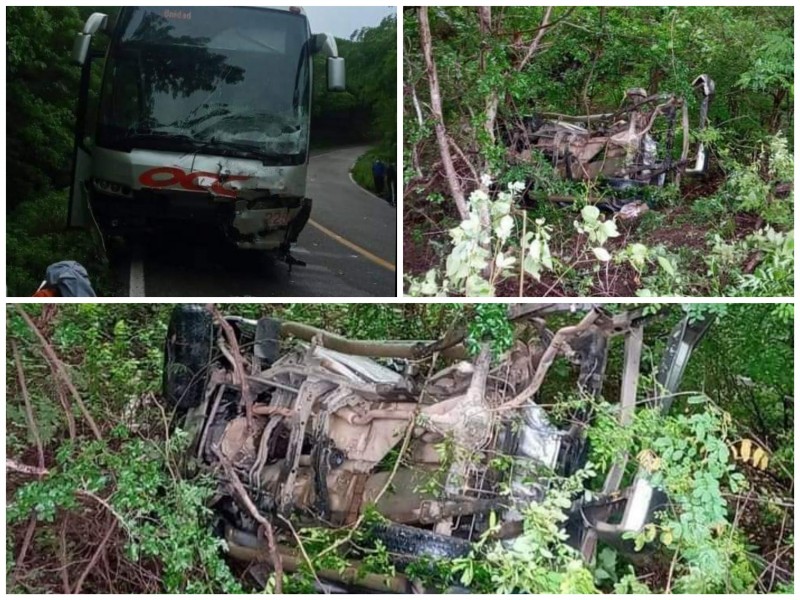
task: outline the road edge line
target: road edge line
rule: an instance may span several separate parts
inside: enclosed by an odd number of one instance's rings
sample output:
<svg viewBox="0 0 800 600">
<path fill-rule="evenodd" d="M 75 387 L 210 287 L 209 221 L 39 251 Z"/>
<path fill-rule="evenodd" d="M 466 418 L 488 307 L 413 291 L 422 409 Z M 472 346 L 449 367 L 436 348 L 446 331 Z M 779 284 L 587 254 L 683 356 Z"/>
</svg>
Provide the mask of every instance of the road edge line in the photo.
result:
<svg viewBox="0 0 800 600">
<path fill-rule="evenodd" d="M 129 267 L 129 284 L 128 297 L 146 297 L 145 289 L 144 266 L 144 262 L 139 253 L 138 252 L 131 257 Z"/>
<path fill-rule="evenodd" d="M 352 170 L 355 166 L 355 162 L 351 167 L 348 173 L 349 178 L 352 184 L 360 190 L 387 204 L 391 207 L 391 204 L 384 198 L 358 184 L 354 179 L 352 174 Z"/>
<path fill-rule="evenodd" d="M 341 244 L 356 252 L 371 262 L 392 272 L 396 272 L 396 266 L 390 262 L 383 259 L 365 249 L 313 220 L 309 218 L 308 223 L 320 231 Z"/>
</svg>

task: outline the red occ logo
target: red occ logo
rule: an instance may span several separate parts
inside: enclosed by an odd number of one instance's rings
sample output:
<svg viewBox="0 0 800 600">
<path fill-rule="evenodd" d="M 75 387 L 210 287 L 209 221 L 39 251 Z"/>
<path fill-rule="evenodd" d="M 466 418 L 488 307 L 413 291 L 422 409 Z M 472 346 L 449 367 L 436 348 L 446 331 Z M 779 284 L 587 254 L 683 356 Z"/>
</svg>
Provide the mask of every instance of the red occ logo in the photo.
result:
<svg viewBox="0 0 800 600">
<path fill-rule="evenodd" d="M 206 192 L 210 191 L 216 195 L 233 198 L 237 196 L 237 191 L 223 186 L 218 174 L 200 171 L 191 173 L 187 173 L 177 167 L 158 167 L 143 172 L 139 177 L 139 181 L 143 186 L 151 188 L 160 188 L 179 187 L 187 191 L 200 192 Z M 228 175 L 223 178 L 225 183 L 248 180 L 250 176 L 238 176 Z"/>
</svg>

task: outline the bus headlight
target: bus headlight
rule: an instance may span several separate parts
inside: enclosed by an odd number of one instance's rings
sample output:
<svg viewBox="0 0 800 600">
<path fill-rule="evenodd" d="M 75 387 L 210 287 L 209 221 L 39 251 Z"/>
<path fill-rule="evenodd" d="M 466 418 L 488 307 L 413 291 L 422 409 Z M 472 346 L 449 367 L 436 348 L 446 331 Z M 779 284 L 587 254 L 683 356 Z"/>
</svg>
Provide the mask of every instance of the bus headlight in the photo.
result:
<svg viewBox="0 0 800 600">
<path fill-rule="evenodd" d="M 95 178 L 93 180 L 94 189 L 103 193 L 124 197 L 132 197 L 131 189 L 129 186 L 114 182 L 111 182 L 103 179 Z"/>
</svg>

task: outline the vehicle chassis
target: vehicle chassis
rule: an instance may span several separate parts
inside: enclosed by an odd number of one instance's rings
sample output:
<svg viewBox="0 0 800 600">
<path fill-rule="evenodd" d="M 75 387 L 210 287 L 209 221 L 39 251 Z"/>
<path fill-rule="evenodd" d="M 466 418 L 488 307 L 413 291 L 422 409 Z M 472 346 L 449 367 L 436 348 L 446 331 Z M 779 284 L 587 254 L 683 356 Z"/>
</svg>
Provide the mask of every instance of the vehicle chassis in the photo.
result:
<svg viewBox="0 0 800 600">
<path fill-rule="evenodd" d="M 413 583 L 402 574 L 402 567 L 418 556 L 451 557 L 467 555 L 474 539 L 487 529 L 489 512 L 501 514 L 500 540 L 521 534 L 520 504 L 542 501 L 548 485 L 520 483 L 510 499 L 492 490 L 496 475 L 481 457 L 493 449 L 529 460 L 551 473 L 567 476 L 585 465 L 587 450 L 584 432 L 590 417 L 561 429 L 553 425 L 542 407 L 537 404 L 538 393 L 554 360 L 561 354 L 577 367 L 579 392 L 598 397 L 602 392 L 610 338 L 624 336 L 624 355 L 618 417 L 623 426 L 631 421 L 636 404 L 644 324 L 655 317 L 638 308 L 613 314 L 598 304 L 511 305 L 508 316 L 515 326 L 532 334 L 494 362 L 487 343 L 471 361 L 465 351 L 463 330 L 453 330 L 441 340 L 417 342 L 380 342 L 349 340 L 303 324 L 269 318 L 222 317 L 215 309 L 197 305 L 178 305 L 170 322 L 165 355 L 164 390 L 181 426 L 194 437 L 186 462 L 219 477 L 219 489 L 213 505 L 231 557 L 274 565 L 277 554 L 287 570 L 298 569 L 303 559 L 291 542 L 300 527 L 356 528 L 370 506 L 388 520 L 372 532 L 384 545 L 401 571 L 393 578 L 371 577 L 355 566 L 343 572 L 317 573 L 329 586 L 397 592 L 410 592 Z M 567 527 L 571 543 L 589 563 L 599 540 L 624 550 L 630 544 L 622 534 L 640 531 L 666 499 L 640 472 L 629 487 L 621 489 L 626 460 L 610 468 L 602 490 L 574 501 Z M 687 315 L 674 327 L 657 374 L 658 392 L 646 401 L 651 406 L 667 412 L 690 356 L 710 324 L 707 320 L 690 320 Z M 550 331 L 546 319 L 556 313 L 575 316 L 582 312 L 579 322 Z M 425 378 L 419 371 L 420 364 L 435 365 L 439 356 L 459 360 Z M 464 451 L 445 464 L 437 446 L 447 439 Z M 402 373 L 388 368 L 371 358 L 406 361 Z M 424 490 L 424 482 L 437 472 L 443 476 L 438 491 Z M 276 528 L 278 541 L 264 544 L 266 524 Z M 390 452 L 404 458 L 388 462 Z"/>
</svg>

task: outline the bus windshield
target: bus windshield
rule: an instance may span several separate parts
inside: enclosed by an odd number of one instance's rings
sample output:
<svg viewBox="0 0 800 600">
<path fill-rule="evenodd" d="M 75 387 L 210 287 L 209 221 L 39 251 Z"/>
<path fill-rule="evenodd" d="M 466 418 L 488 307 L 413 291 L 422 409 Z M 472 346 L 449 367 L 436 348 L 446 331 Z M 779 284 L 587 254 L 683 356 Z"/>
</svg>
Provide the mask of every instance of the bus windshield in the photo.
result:
<svg viewBox="0 0 800 600">
<path fill-rule="evenodd" d="M 142 7 L 122 9 L 111 46 L 102 88 L 97 135 L 97 145 L 118 149 L 147 148 L 259 157 L 275 164 L 301 164 L 306 160 L 310 95 L 309 29 L 305 16 L 293 12 L 266 9 L 215 7 L 169 8 Z"/>
</svg>

